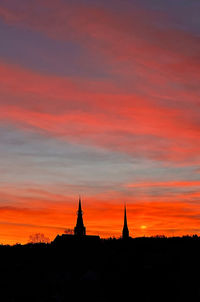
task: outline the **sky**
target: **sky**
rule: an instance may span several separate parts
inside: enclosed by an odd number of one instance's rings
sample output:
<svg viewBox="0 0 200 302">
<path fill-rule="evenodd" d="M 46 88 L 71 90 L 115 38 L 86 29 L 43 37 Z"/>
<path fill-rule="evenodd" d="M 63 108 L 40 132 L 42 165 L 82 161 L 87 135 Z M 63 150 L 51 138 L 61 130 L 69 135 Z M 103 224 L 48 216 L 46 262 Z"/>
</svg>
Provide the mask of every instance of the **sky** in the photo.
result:
<svg viewBox="0 0 200 302">
<path fill-rule="evenodd" d="M 122 232 L 124 203 L 126 203 L 129 232 L 132 237 L 161 235 L 172 236 L 200 234 L 200 17 L 200 0 L 27 0 L 0 0 L 0 216 L 0 243 L 7 244 L 26 243 L 38 232 L 52 240 L 66 229 L 73 229 L 75 225 L 79 194 L 82 198 L 83 216 L 87 234 L 97 234 L 103 237 L 120 237 Z"/>
</svg>

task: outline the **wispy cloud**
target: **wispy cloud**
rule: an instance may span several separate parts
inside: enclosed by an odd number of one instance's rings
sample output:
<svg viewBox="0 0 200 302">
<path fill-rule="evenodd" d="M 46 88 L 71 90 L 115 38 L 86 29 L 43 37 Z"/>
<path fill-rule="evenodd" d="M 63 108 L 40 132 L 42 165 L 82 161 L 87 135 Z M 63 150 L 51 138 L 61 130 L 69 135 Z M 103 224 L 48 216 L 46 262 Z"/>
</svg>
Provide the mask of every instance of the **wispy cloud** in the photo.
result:
<svg viewBox="0 0 200 302">
<path fill-rule="evenodd" d="M 0 35 L 5 42 L 0 54 L 0 134 L 1 138 L 0 155 L 0 196 L 2 220 L 2 237 L 5 241 L 12 237 L 24 242 L 31 233 L 41 232 L 51 239 L 59 228 L 73 227 L 75 219 L 73 215 L 75 202 L 74 194 L 82 193 L 86 196 L 85 215 L 89 232 L 94 233 L 99 231 L 103 236 L 120 235 L 122 214 L 121 203 L 127 200 L 130 226 L 134 235 L 154 234 L 161 230 L 167 234 L 175 230 L 180 234 L 187 232 L 191 233 L 198 229 L 199 219 L 199 178 L 200 144 L 199 140 L 200 126 L 199 96 L 200 56 L 199 22 L 197 14 L 199 7 L 198 1 L 136 1 L 89 1 L 39 0 L 35 1 L 13 0 L 2 0 L 0 6 Z"/>
<path fill-rule="evenodd" d="M 1 102 L 1 119 L 15 123 L 24 128 L 28 126 L 59 137 L 76 142 L 84 142 L 118 151 L 132 153 L 138 156 L 140 155 L 160 159 L 168 159 L 173 161 L 190 160 L 198 159 L 199 144 L 197 139 L 199 131 L 199 126 L 197 120 L 198 115 L 195 107 L 190 109 L 176 108 L 157 102 L 151 98 L 143 97 L 133 94 L 116 94 L 119 89 L 111 83 L 106 83 L 104 88 L 104 83 L 97 83 L 90 89 L 90 82 L 86 85 L 86 80 L 81 84 L 81 81 L 71 80 L 49 76 L 48 77 L 15 67 L 13 68 L 4 64 L 0 69 L 2 76 L 1 86 L 4 93 L 7 93 L 8 102 L 4 103 L 4 98 Z M 109 84 L 112 92 L 116 88 L 115 92 L 107 93 Z M 83 83 L 87 86 L 87 88 L 83 87 Z M 49 87 L 54 87 L 50 91 Z M 187 115 L 189 110 L 190 116 Z"/>
</svg>

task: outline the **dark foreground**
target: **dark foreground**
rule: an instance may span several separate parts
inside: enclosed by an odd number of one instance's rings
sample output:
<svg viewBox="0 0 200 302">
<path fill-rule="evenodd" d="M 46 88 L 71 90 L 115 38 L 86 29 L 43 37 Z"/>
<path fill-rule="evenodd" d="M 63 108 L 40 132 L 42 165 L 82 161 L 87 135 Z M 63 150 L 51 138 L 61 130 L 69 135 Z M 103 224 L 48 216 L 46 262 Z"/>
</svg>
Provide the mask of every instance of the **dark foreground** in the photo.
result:
<svg viewBox="0 0 200 302">
<path fill-rule="evenodd" d="M 96 240 L 92 241 L 76 240 L 69 240 L 62 244 L 31 244 L 23 246 L 18 245 L 12 247 L 0 246 L 0 301 L 56 301 L 119 301 L 169 301 L 200 301 L 200 238 L 196 238 L 138 238 L 125 242 L 121 240 Z"/>
</svg>

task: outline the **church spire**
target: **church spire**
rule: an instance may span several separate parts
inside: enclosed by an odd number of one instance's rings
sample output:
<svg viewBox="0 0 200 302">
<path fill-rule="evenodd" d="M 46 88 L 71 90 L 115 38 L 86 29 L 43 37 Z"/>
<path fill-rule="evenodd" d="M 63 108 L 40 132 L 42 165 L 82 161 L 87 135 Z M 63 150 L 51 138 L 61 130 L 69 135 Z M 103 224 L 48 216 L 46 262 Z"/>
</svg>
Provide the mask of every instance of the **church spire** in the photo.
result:
<svg viewBox="0 0 200 302">
<path fill-rule="evenodd" d="M 79 204 L 78 213 L 81 213 L 82 215 L 81 202 L 81 197 L 79 195 Z"/>
<path fill-rule="evenodd" d="M 81 206 L 81 198 L 79 195 L 79 203 L 77 215 L 77 221 L 76 225 L 74 229 L 74 235 L 80 236 L 84 236 L 86 233 L 86 229 L 83 223 L 83 219 L 82 214 L 83 214 Z"/>
<path fill-rule="evenodd" d="M 126 208 L 126 204 L 124 207 L 124 224 L 122 234 L 122 238 L 125 239 L 129 238 L 129 232 L 127 222 Z"/>
</svg>

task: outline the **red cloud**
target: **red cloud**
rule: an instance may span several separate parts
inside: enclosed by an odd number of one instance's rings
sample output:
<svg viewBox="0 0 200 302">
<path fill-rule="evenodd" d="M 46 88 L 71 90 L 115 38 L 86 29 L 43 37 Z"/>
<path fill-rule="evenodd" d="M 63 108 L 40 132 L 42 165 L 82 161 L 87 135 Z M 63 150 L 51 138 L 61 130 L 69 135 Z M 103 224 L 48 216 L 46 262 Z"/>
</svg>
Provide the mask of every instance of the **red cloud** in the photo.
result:
<svg viewBox="0 0 200 302">
<path fill-rule="evenodd" d="M 3 64 L 0 67 L 1 89 L 11 106 L 1 108 L 1 118 L 12 120 L 22 125 L 28 125 L 71 140 L 98 145 L 114 150 L 159 159 L 166 159 L 174 161 L 199 161 L 199 155 L 200 144 L 198 139 L 199 135 L 199 89 L 198 85 L 199 71 L 199 56 L 200 46 L 199 37 L 182 30 L 168 28 L 169 21 L 166 15 L 157 12 L 151 13 L 139 7 L 131 11 L 124 11 L 117 15 L 107 8 L 83 4 L 70 4 L 63 1 L 48 1 L 43 1 L 26 4 L 23 10 L 14 10 L 0 6 L 0 14 L 6 23 L 28 27 L 34 30 L 41 31 L 51 37 L 58 39 L 74 39 L 85 45 L 89 51 L 103 55 L 105 63 L 111 66 L 111 72 L 119 80 L 108 80 L 94 81 L 84 78 L 66 78 L 39 74 Z M 159 27 L 155 20 L 164 26 Z"/>
<path fill-rule="evenodd" d="M 200 128 L 197 119 L 197 111 L 195 106 L 188 109 L 180 107 L 174 108 L 156 101 L 150 97 L 149 98 L 135 94 L 128 94 L 124 93 L 112 82 L 94 82 L 91 86 L 91 81 L 85 79 L 83 82 L 75 78 L 66 78 L 42 75 L 17 67 L 1 64 L 0 67 L 1 89 L 10 104 L 10 105 L 5 104 L 3 97 L 0 103 L 1 110 L 0 115 L 0 119 L 8 120 L 24 127 L 28 125 L 44 132 L 45 131 L 53 135 L 81 143 L 84 142 L 131 154 L 145 156 L 160 159 L 168 159 L 173 161 L 198 160 L 198 156 L 200 145 L 198 138 Z"/>
<path fill-rule="evenodd" d="M 124 10 L 119 15 L 105 7 L 85 4 L 80 2 L 72 3 L 61 1 L 40 1 L 39 3 L 35 2 L 24 4 L 22 11 L 18 6 L 18 9 L 8 9 L 1 5 L 0 8 L 0 15 L 6 23 L 23 26 L 42 32 L 52 38 L 57 39 L 68 40 L 75 39 L 92 51 L 106 55 L 104 60 L 108 60 L 115 64 L 114 69 L 122 73 L 124 67 L 127 72 L 132 74 L 131 69 L 135 71 L 147 81 L 151 81 L 148 75 L 149 71 L 152 77 L 155 71 L 159 73 L 160 80 L 164 80 L 163 76 L 168 79 L 186 84 L 191 81 L 191 76 L 196 78 L 199 76 L 200 64 L 199 58 L 200 44 L 199 37 L 186 31 L 174 28 L 170 29 L 172 21 L 177 22 L 170 17 L 160 12 L 147 11 L 141 6 L 137 5 L 131 10 Z M 119 65 L 120 59 L 124 65 L 127 61 L 129 66 L 123 65 Z M 195 81 L 196 87 L 199 81 Z"/>
<path fill-rule="evenodd" d="M 129 188 L 135 188 L 152 187 L 173 187 L 171 188 L 178 187 L 183 188 L 187 187 L 200 186 L 200 181 L 165 181 L 161 182 L 157 181 L 159 182 L 145 182 L 129 184 L 125 185 Z"/>
</svg>

